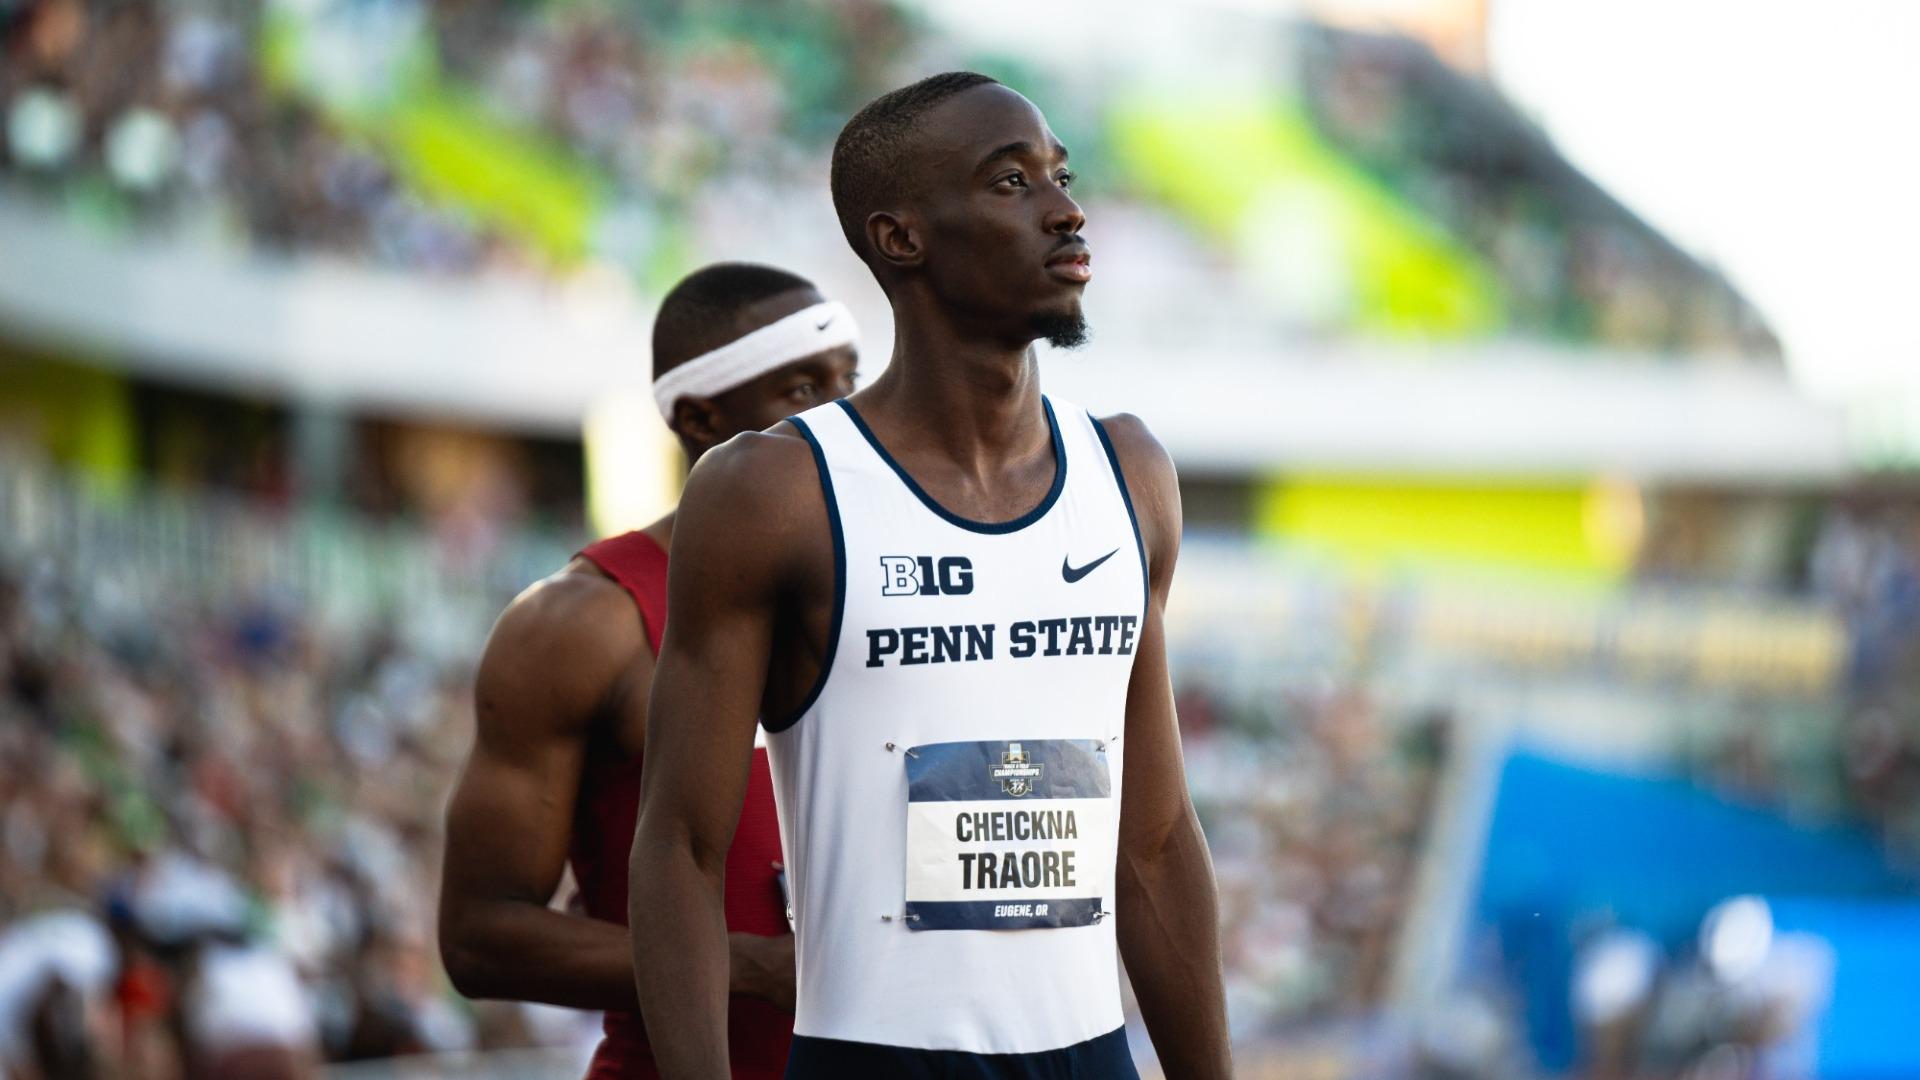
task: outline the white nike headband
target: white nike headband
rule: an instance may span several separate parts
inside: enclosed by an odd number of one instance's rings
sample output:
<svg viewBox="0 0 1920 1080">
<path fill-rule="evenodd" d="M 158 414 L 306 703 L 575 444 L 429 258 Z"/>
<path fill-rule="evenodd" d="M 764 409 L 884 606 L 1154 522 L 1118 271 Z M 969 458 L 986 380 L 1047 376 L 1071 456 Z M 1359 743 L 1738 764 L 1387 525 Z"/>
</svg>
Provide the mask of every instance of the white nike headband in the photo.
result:
<svg viewBox="0 0 1920 1080">
<path fill-rule="evenodd" d="M 709 397 L 731 390 L 782 366 L 829 349 L 857 343 L 857 327 L 850 311 L 838 301 L 827 301 L 803 309 L 677 366 L 654 380 L 652 392 L 663 419 L 671 423 L 675 403 L 683 396 Z"/>
</svg>

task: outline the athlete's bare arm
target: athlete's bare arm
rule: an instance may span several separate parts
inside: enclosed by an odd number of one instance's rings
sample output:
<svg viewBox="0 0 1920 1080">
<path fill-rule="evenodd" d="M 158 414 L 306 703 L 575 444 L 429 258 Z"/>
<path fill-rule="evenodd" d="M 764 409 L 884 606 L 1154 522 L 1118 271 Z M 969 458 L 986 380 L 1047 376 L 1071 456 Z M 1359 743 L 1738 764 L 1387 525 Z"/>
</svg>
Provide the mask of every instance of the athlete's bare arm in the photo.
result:
<svg viewBox="0 0 1920 1080">
<path fill-rule="evenodd" d="M 1121 955 L 1165 1074 L 1172 1079 L 1231 1077 L 1216 888 L 1210 856 L 1188 793 L 1165 651 L 1164 612 L 1180 543 L 1182 515 L 1174 465 L 1164 449 L 1137 418 L 1125 414 L 1103 421 L 1124 472 L 1148 557 L 1150 600 L 1129 684 L 1125 726 L 1121 816 L 1116 873 L 1116 931 Z"/>
<path fill-rule="evenodd" d="M 455 986 L 468 997 L 530 1000 L 590 1009 L 632 1010 L 636 1005 L 629 934 L 619 925 L 549 909 L 566 861 L 587 747 L 596 725 L 617 726 L 638 736 L 642 726 L 653 660 L 634 602 L 617 583 L 591 571 L 558 573 L 527 590 L 506 609 L 489 638 L 476 679 L 477 738 L 449 805 L 439 929 L 443 961 Z M 759 938 L 742 934 L 733 936 L 732 990 L 792 1004 L 791 937 Z"/>
<path fill-rule="evenodd" d="M 778 608 L 808 608 L 833 589 L 831 544 L 824 502 L 809 446 L 795 435 L 747 433 L 705 454 L 692 472 L 677 516 L 670 563 L 668 628 L 654 676 L 646 744 L 641 811 L 631 861 L 632 948 L 641 1009 L 658 1067 L 676 1080 L 723 1080 L 728 1074 L 726 1023 L 726 935 L 722 902 L 725 859 L 741 809 L 774 641 Z"/>
<path fill-rule="evenodd" d="M 455 986 L 469 997 L 504 997 L 599 1009 L 635 1008 L 626 931 L 617 925 L 555 911 L 547 907 L 563 873 L 589 737 L 626 671 L 644 680 L 651 657 L 632 601 L 616 583 L 595 575 L 562 572 L 533 586 L 507 607 L 490 636 L 476 678 L 477 739 L 449 804 L 440 919 L 442 957 Z"/>
</svg>

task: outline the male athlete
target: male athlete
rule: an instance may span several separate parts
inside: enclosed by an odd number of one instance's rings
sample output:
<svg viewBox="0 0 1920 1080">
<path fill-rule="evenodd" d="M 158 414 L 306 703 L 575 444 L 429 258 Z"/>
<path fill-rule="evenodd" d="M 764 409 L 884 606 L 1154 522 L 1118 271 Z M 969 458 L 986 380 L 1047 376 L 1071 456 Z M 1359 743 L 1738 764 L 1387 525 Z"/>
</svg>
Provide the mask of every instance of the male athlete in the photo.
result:
<svg viewBox="0 0 1920 1080">
<path fill-rule="evenodd" d="M 449 807 L 439 941 L 454 985 L 469 996 L 523 999 L 608 1011 L 590 1078 L 657 1077 L 638 1015 L 627 930 L 627 863 L 637 810 L 649 686 L 664 624 L 667 558 L 675 514 L 644 529 L 601 541 L 514 600 L 492 632 L 477 675 L 478 737 Z M 689 275 L 663 301 L 653 329 L 655 400 L 691 459 L 729 438 L 849 392 L 856 362 L 853 318 L 802 278 L 762 265 L 718 264 Z M 792 1024 L 793 956 L 775 865 L 781 857 L 765 752 L 755 752 L 733 794 L 741 825 L 729 853 L 723 940 L 730 967 L 722 988 L 732 1041 L 721 1048 L 736 1077 L 777 1077 L 785 1065 Z M 579 886 L 584 916 L 552 911 L 547 905 L 569 860 Z"/>
<path fill-rule="evenodd" d="M 891 366 L 868 390 L 718 447 L 691 475 L 674 542 L 669 631 L 655 671 L 642 810 L 632 859 L 635 969 L 643 1015 L 664 1075 L 683 1080 L 726 1075 L 726 852 L 749 775 L 756 717 L 766 726 L 797 929 L 798 1004 L 788 1077 L 1135 1077 L 1124 1036 L 1115 952 L 1124 961 L 1167 1076 L 1211 1078 L 1230 1075 L 1214 883 L 1209 855 L 1187 794 L 1163 642 L 1162 615 L 1182 529 L 1173 464 L 1136 418 L 1101 420 L 1041 393 L 1033 340 L 1073 346 L 1085 338 L 1080 296 L 1092 273 L 1064 150 L 1030 101 L 987 77 L 956 72 L 928 79 L 869 103 L 842 131 L 832 157 L 832 192 L 845 234 L 890 297 L 897 328 Z"/>
</svg>

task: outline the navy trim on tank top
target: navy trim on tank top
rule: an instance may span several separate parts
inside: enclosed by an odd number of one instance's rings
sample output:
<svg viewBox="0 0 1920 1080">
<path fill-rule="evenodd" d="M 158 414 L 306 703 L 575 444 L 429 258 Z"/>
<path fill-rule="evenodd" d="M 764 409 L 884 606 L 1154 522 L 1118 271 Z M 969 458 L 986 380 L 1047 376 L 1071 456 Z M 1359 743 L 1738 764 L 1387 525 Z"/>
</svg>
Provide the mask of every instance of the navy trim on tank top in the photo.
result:
<svg viewBox="0 0 1920 1080">
<path fill-rule="evenodd" d="M 1133 529 L 1141 567 L 1143 587 L 1143 620 L 1145 609 L 1151 605 L 1151 587 L 1147 557 L 1137 516 L 1130 494 L 1129 488 L 1112 442 L 1103 424 L 1089 413 L 1089 419 L 1092 423 L 1106 454 Z"/>
<path fill-rule="evenodd" d="M 789 729 L 815 704 L 827 684 L 837 650 L 844 615 L 847 573 L 845 539 L 830 471 L 822 446 L 805 421 L 795 416 L 787 419 L 809 443 L 819 477 L 830 527 L 834 561 L 834 596 L 826 649 L 815 683 L 800 704 L 787 715 L 775 721 L 762 720 L 763 727 L 771 734 Z"/>
<path fill-rule="evenodd" d="M 1018 518 L 1004 522 L 982 522 L 956 515 L 931 497 L 897 461 L 877 438 L 848 399 L 840 399 L 837 403 L 848 415 L 857 429 L 887 465 L 891 467 L 908 489 L 930 510 L 947 522 L 965 530 L 986 534 L 1004 534 L 1018 531 L 1039 520 L 1054 505 L 1064 488 L 1067 471 L 1067 459 L 1063 439 L 1050 401 L 1043 394 L 1042 399 L 1054 452 L 1056 471 L 1052 486 L 1038 505 Z"/>
</svg>

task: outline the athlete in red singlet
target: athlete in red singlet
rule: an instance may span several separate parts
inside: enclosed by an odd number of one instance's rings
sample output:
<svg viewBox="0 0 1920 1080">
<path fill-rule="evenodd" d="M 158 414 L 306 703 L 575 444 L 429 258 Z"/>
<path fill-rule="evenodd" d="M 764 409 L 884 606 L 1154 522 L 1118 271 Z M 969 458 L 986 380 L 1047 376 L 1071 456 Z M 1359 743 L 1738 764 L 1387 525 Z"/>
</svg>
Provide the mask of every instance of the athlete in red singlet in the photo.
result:
<svg viewBox="0 0 1920 1080">
<path fill-rule="evenodd" d="M 514 599 L 492 631 L 476 679 L 477 739 L 449 805 L 439 933 L 444 963 L 456 987 L 471 997 L 519 999 L 606 1010 L 605 1035 L 588 1074 L 591 1080 L 658 1077 L 637 1008 L 627 924 L 627 870 L 638 805 L 641 757 L 653 663 L 665 628 L 667 559 L 674 515 L 652 525 L 590 545 L 567 565 Z M 764 266 L 719 263 L 690 275 L 664 299 L 653 332 L 655 397 L 691 459 L 740 432 L 761 430 L 813 405 L 850 393 L 857 360 L 851 316 L 799 277 Z M 735 1078 L 781 1077 L 791 1037 L 794 984 L 792 943 L 776 873 L 781 848 L 764 749 L 756 753 L 726 871 L 725 911 L 731 958 L 730 1053 Z M 577 914 L 548 907 L 569 862 L 580 890 Z"/>
</svg>

